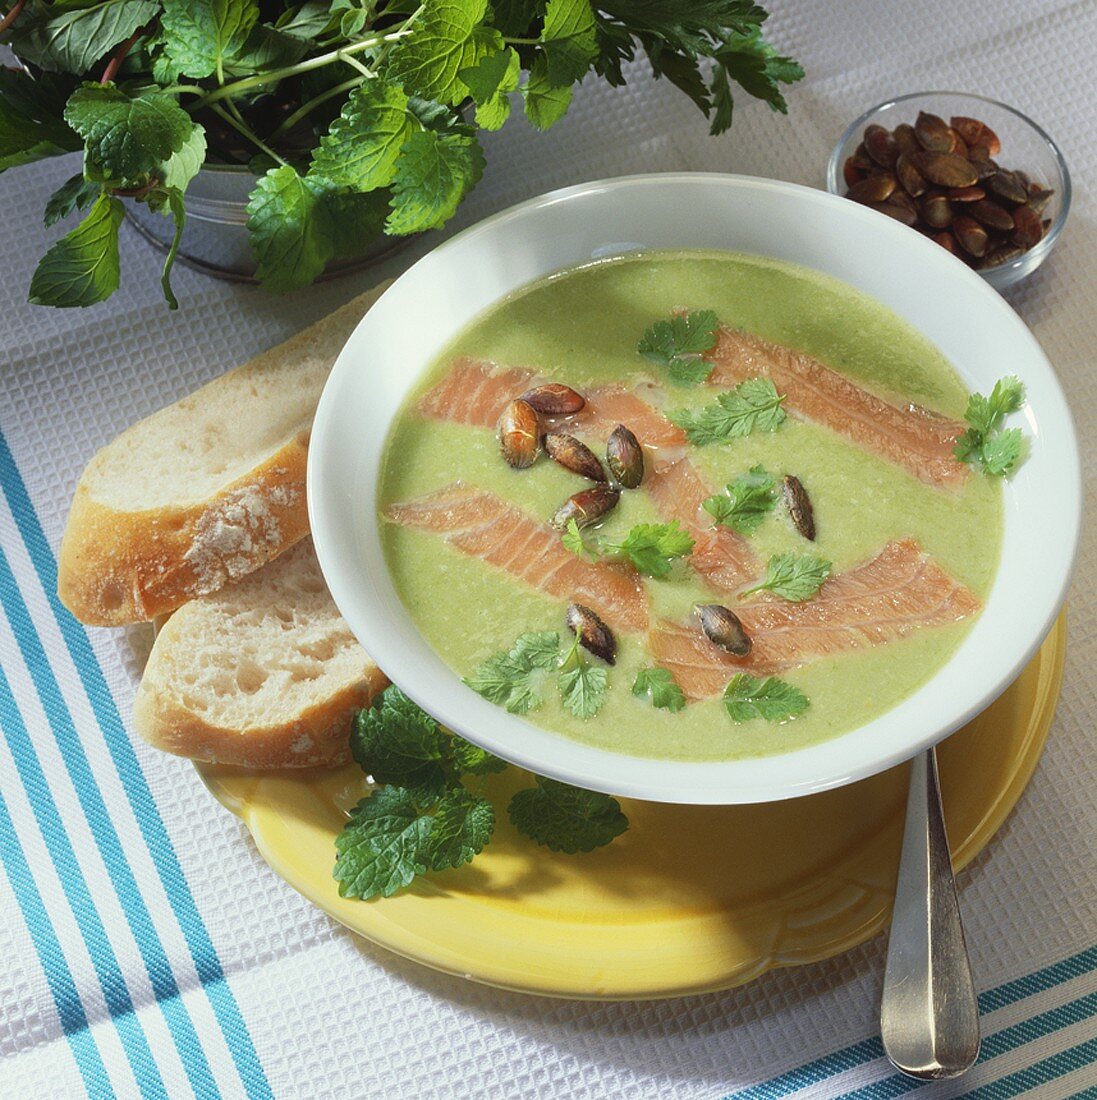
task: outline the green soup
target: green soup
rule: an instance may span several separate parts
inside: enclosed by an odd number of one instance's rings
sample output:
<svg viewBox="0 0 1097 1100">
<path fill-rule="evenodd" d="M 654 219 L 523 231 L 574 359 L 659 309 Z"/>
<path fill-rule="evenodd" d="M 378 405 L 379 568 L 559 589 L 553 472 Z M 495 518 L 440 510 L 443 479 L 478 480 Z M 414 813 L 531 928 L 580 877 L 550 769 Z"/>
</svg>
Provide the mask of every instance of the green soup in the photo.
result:
<svg viewBox="0 0 1097 1100">
<path fill-rule="evenodd" d="M 464 677 L 527 631 L 559 631 L 564 647 L 571 639 L 563 623 L 567 600 L 546 595 L 498 568 L 460 552 L 434 533 L 400 525 L 383 517 L 389 504 L 419 497 L 459 480 L 501 495 L 528 513 L 546 521 L 567 497 L 590 484 L 543 456 L 528 470 L 513 470 L 502 460 L 495 430 L 422 418 L 415 403 L 462 355 L 525 368 L 579 390 L 610 382 L 644 386 L 644 399 L 670 410 L 711 404 L 718 391 L 709 386 L 678 387 L 637 353 L 637 341 L 648 326 L 682 307 L 714 310 L 721 322 L 808 354 L 898 406 L 916 402 L 952 418 L 961 418 L 968 394 L 938 349 L 890 311 L 845 284 L 797 266 L 746 255 L 712 252 L 649 252 L 603 261 L 561 273 L 511 294 L 468 327 L 425 374 L 392 428 L 381 475 L 379 520 L 388 566 L 410 617 L 447 663 Z M 954 579 L 985 600 L 998 564 L 1003 512 L 1001 485 L 975 473 L 958 488 L 936 488 L 826 427 L 790 417 L 772 434 L 756 432 L 720 445 L 687 448 L 695 465 L 716 489 L 759 463 L 773 473 L 794 473 L 808 485 L 819 531 L 813 544 L 802 539 L 779 504 L 748 539 L 760 561 L 786 551 L 823 555 L 836 574 L 873 558 L 890 539 L 912 537 Z M 972 625 L 970 618 L 785 669 L 779 676 L 807 695 L 811 706 L 794 720 L 733 722 L 719 696 L 694 702 L 677 712 L 656 708 L 630 691 L 638 670 L 654 664 L 643 635 L 617 631 L 618 655 L 600 712 L 582 720 L 565 709 L 551 681 L 545 684 L 542 703 L 526 719 L 579 741 L 636 755 L 681 760 L 727 760 L 783 752 L 834 737 L 881 715 L 915 690 L 948 660 Z M 736 596 L 714 591 L 686 566 L 666 580 L 644 579 L 653 618 L 688 622 L 694 603 L 721 603 L 734 609 Z M 643 486 L 625 493 L 598 533 L 617 542 L 637 523 L 660 521 Z M 597 453 L 606 441 L 587 440 Z"/>
</svg>

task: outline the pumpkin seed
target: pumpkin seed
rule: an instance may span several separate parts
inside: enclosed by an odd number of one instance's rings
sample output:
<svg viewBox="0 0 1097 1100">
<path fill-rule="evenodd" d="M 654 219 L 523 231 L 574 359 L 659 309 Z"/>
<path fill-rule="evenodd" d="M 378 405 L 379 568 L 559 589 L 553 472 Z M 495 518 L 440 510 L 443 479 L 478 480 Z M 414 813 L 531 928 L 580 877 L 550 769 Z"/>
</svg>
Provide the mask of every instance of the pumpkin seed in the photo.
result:
<svg viewBox="0 0 1097 1100">
<path fill-rule="evenodd" d="M 954 255 L 957 255 L 959 250 L 955 237 L 951 232 L 946 230 L 934 234 L 931 238 L 933 241 Z"/>
<path fill-rule="evenodd" d="M 641 483 L 644 476 L 644 458 L 642 448 L 636 436 L 624 425 L 618 424 L 607 441 L 606 460 L 610 472 L 618 484 L 625 489 L 636 489 Z"/>
<path fill-rule="evenodd" d="M 531 389 L 520 395 L 519 399 L 529 404 L 539 413 L 549 416 L 570 415 L 581 411 L 585 405 L 585 399 L 573 389 L 561 383 L 547 383 Z"/>
<path fill-rule="evenodd" d="M 882 203 L 867 203 L 869 207 L 894 219 L 907 226 L 914 226 L 917 222 L 918 216 L 915 210 L 904 204 L 890 200 Z"/>
<path fill-rule="evenodd" d="M 799 479 L 791 475 L 786 475 L 782 482 L 783 495 L 794 527 L 807 540 L 814 541 L 816 536 L 813 507 L 807 493 Z"/>
<path fill-rule="evenodd" d="M 1043 213 L 1054 192 L 1043 188 L 1039 184 L 1031 183 L 1028 188 L 1028 198 L 1027 205 L 1038 215 Z"/>
<path fill-rule="evenodd" d="M 987 180 L 987 184 L 991 192 L 1010 203 L 1023 204 L 1028 200 L 1028 193 L 1024 185 L 1019 181 L 1013 172 L 999 170 Z"/>
<path fill-rule="evenodd" d="M 718 604 L 702 605 L 694 605 L 694 612 L 698 616 L 702 631 L 710 641 L 723 650 L 735 656 L 745 657 L 751 652 L 752 642 L 746 632 L 740 619 L 730 609 Z"/>
<path fill-rule="evenodd" d="M 1007 243 L 999 245 L 989 252 L 979 266 L 983 268 L 988 268 L 1011 262 L 1024 254 L 1025 248 Z"/>
<path fill-rule="evenodd" d="M 989 155 L 993 156 L 1000 152 L 1001 145 L 997 135 L 986 124 L 979 120 L 965 116 L 953 116 L 950 120 L 951 125 L 968 145 L 972 147 L 981 145 L 987 148 Z"/>
<path fill-rule="evenodd" d="M 895 169 L 898 181 L 906 193 L 912 197 L 916 198 L 923 194 L 927 187 L 926 181 L 915 165 L 909 154 L 903 152 L 897 160 Z"/>
<path fill-rule="evenodd" d="M 1044 227 L 1037 213 L 1027 205 L 1017 207 L 1013 216 L 1014 223 L 1010 239 L 1012 243 L 1024 249 L 1030 249 L 1044 237 Z"/>
<path fill-rule="evenodd" d="M 536 410 L 525 400 L 515 399 L 506 406 L 500 420 L 499 435 L 501 452 L 505 461 L 515 469 L 529 468 L 536 460 L 540 450 L 540 422 Z"/>
<path fill-rule="evenodd" d="M 983 188 L 976 186 L 971 186 L 960 188 L 952 188 L 947 190 L 946 194 L 950 201 L 954 202 L 969 203 L 978 202 L 986 197 L 986 193 Z"/>
<path fill-rule="evenodd" d="M 975 150 L 969 156 L 969 160 L 976 172 L 979 184 L 986 181 L 999 170 L 998 165 L 986 155 L 980 155 L 985 153 L 985 149 Z"/>
<path fill-rule="evenodd" d="M 921 146 L 918 140 L 913 126 L 904 123 L 897 126 L 893 132 L 893 137 L 900 153 L 910 154 L 920 150 Z"/>
<path fill-rule="evenodd" d="M 974 257 L 981 257 L 986 253 L 989 239 L 986 229 L 971 217 L 967 215 L 961 215 L 954 219 L 952 228 L 958 242 L 964 250 Z"/>
<path fill-rule="evenodd" d="M 864 172 L 855 165 L 852 157 L 848 157 L 844 163 L 843 168 L 843 178 L 847 187 L 851 187 L 859 181 L 864 178 Z"/>
<path fill-rule="evenodd" d="M 581 476 L 597 482 L 605 482 L 607 478 L 601 464 L 595 454 L 584 444 L 573 436 L 563 432 L 551 432 L 545 435 L 543 442 L 546 453 L 561 466 Z"/>
<path fill-rule="evenodd" d="M 864 172 L 872 171 L 876 166 L 868 155 L 864 142 L 862 142 L 854 151 L 849 159 L 855 167 Z"/>
<path fill-rule="evenodd" d="M 864 132 L 864 143 L 867 154 L 875 163 L 885 168 L 892 168 L 898 156 L 899 150 L 891 133 L 883 127 L 878 125 L 869 125 Z"/>
<path fill-rule="evenodd" d="M 923 199 L 920 210 L 923 221 L 932 228 L 944 228 L 950 225 L 953 219 L 953 213 L 952 208 L 946 196 L 940 192 L 932 192 Z"/>
<path fill-rule="evenodd" d="M 615 665 L 616 653 L 616 642 L 612 631 L 594 611 L 583 605 L 574 602 L 567 609 L 565 617 L 566 624 L 582 646 L 595 656 L 611 665 Z"/>
<path fill-rule="evenodd" d="M 889 197 L 896 187 L 896 178 L 889 174 L 882 173 L 869 176 L 852 186 L 847 193 L 847 197 L 857 202 L 866 203 L 883 202 Z"/>
<path fill-rule="evenodd" d="M 1003 207 L 989 200 L 984 200 L 971 203 L 966 208 L 970 215 L 982 224 L 999 232 L 1010 232 L 1014 227 L 1014 217 Z"/>
<path fill-rule="evenodd" d="M 577 525 L 581 528 L 591 525 L 604 517 L 616 507 L 620 497 L 620 492 L 605 485 L 596 485 L 572 495 L 556 512 L 551 521 L 552 526 L 560 530 L 566 529 L 570 520 L 574 519 Z"/>
<path fill-rule="evenodd" d="M 914 125 L 915 133 L 923 149 L 934 152 L 948 153 L 952 145 L 952 140 L 948 126 L 943 119 L 934 114 L 922 111 L 918 116 Z"/>
<path fill-rule="evenodd" d="M 919 170 L 927 180 L 944 187 L 961 188 L 974 185 L 978 179 L 976 170 L 967 159 L 955 153 L 927 151 L 916 156 L 915 163 Z"/>
</svg>

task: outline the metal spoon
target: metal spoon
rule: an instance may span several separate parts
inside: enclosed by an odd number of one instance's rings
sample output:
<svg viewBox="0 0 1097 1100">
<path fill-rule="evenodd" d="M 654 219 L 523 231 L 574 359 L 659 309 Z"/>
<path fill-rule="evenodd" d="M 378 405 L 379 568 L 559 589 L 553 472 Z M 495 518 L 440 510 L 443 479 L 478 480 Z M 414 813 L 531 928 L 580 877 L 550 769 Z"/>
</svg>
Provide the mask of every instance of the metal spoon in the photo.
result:
<svg viewBox="0 0 1097 1100">
<path fill-rule="evenodd" d="M 955 886 L 941 800 L 936 755 L 933 747 L 912 760 L 903 846 L 887 955 L 881 1011 L 881 1033 L 886 1054 L 894 1067 L 917 1079 L 943 1079 L 961 1075 L 976 1062 L 980 1046 L 979 1014 Z"/>
</svg>

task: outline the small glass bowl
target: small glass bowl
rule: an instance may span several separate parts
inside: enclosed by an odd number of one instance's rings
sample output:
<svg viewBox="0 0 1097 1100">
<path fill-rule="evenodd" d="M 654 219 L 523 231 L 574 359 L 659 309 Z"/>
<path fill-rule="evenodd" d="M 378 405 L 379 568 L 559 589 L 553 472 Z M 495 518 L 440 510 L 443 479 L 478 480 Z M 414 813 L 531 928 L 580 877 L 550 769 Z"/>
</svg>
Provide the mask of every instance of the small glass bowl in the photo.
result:
<svg viewBox="0 0 1097 1100">
<path fill-rule="evenodd" d="M 1042 240 L 1014 260 L 977 271 L 999 292 L 1021 281 L 1039 266 L 1051 251 L 1059 237 L 1068 214 L 1071 201 L 1071 183 L 1068 169 L 1060 150 L 1044 130 L 1021 112 L 993 99 L 968 93 L 942 91 L 913 93 L 893 98 L 870 109 L 849 125 L 831 154 L 827 168 L 827 190 L 841 197 L 846 189 L 842 173 L 843 165 L 859 144 L 867 125 L 877 124 L 891 130 L 901 123 L 913 124 L 920 110 L 935 114 L 947 120 L 956 115 L 975 118 L 987 124 L 1000 138 L 1002 150 L 995 159 L 1003 168 L 1023 170 L 1032 181 L 1054 192 L 1043 214 L 1051 223 Z"/>
</svg>

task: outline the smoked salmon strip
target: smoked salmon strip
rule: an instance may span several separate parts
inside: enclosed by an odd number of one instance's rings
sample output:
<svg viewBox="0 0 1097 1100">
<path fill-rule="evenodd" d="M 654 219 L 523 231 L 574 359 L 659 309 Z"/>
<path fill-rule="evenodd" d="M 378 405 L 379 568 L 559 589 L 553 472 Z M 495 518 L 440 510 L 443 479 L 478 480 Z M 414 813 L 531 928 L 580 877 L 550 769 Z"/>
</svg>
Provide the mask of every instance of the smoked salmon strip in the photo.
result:
<svg viewBox="0 0 1097 1100">
<path fill-rule="evenodd" d="M 590 606 L 612 626 L 631 631 L 645 631 L 649 624 L 648 597 L 639 575 L 631 567 L 618 563 L 585 561 L 565 548 L 557 531 L 493 493 L 459 482 L 413 500 L 388 506 L 385 517 L 404 526 L 436 533 L 452 546 L 470 556 L 481 559 L 551 596 Z"/>
<path fill-rule="evenodd" d="M 431 419 L 451 421 L 477 427 L 494 429 L 507 403 L 545 379 L 525 368 L 503 367 L 470 358 L 458 358 L 437 384 L 424 394 L 417 406 L 419 413 Z M 586 405 L 579 413 L 568 417 L 546 418 L 546 423 L 566 425 L 573 429 L 608 436 L 619 423 L 625 423 L 645 446 L 653 448 L 682 447 L 686 442 L 685 433 L 671 422 L 657 409 L 623 386 L 609 385 L 585 391 Z"/>
<path fill-rule="evenodd" d="M 921 551 L 914 539 L 889 542 L 873 560 L 829 579 L 811 600 L 795 603 L 772 598 L 733 606 L 754 646 L 746 658 L 734 658 L 710 642 L 696 625 L 659 621 L 648 635 L 649 649 L 655 661 L 672 672 L 688 698 L 696 700 L 719 694 L 737 671 L 764 676 L 862 646 L 882 644 L 908 636 L 923 627 L 942 626 L 968 618 L 980 611 L 980 601 Z"/>
<path fill-rule="evenodd" d="M 721 326 L 715 347 L 704 356 L 714 364 L 707 384 L 729 389 L 751 377 L 768 376 L 785 400 L 784 406 L 791 415 L 826 426 L 868 450 L 900 466 L 930 486 L 959 485 L 969 476 L 969 467 L 953 457 L 953 446 L 966 425 L 914 404 L 895 406 L 811 357 L 743 331 Z"/>
</svg>

